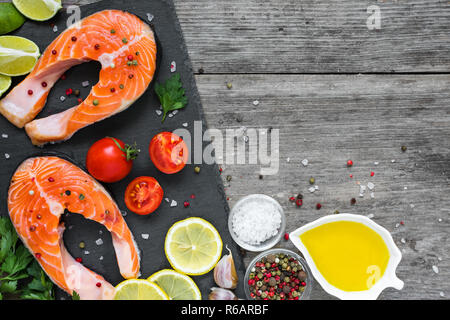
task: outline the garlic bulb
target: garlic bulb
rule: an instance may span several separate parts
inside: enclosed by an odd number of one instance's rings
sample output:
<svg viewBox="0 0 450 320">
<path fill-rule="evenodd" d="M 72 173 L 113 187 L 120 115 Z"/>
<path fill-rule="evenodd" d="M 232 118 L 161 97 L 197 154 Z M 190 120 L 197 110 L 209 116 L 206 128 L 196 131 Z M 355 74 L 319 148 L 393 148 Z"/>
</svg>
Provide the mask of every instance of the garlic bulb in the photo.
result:
<svg viewBox="0 0 450 320">
<path fill-rule="evenodd" d="M 208 297 L 209 300 L 239 300 L 233 292 L 229 290 L 221 288 L 213 287 L 212 289 L 211 287 L 211 292 Z"/>
<path fill-rule="evenodd" d="M 238 279 L 231 251 L 227 246 L 226 248 L 229 252 L 229 254 L 222 257 L 215 267 L 214 272 L 214 279 L 217 285 L 222 288 L 230 289 L 234 289 L 237 287 Z"/>
</svg>

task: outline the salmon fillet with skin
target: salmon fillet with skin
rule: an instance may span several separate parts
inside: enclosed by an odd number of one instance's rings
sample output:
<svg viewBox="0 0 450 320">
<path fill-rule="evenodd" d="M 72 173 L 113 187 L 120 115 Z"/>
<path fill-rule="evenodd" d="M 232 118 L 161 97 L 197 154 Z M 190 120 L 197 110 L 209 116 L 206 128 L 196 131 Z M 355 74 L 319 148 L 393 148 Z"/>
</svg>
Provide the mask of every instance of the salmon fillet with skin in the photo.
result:
<svg viewBox="0 0 450 320">
<path fill-rule="evenodd" d="M 150 27 L 136 16 L 119 10 L 105 10 L 86 17 L 63 32 L 51 43 L 42 55 L 31 73 L 0 102 L 0 112 L 11 122 L 19 128 L 24 127 L 33 144 L 38 145 L 67 140 L 78 130 L 127 109 L 133 103 L 144 93 L 153 79 L 156 68 L 157 47 L 154 34 Z M 93 60 L 99 61 L 102 67 L 99 77 L 99 82 L 93 86 L 91 92 L 82 103 L 63 112 L 32 121 L 43 108 L 50 90 L 63 73 L 73 66 Z"/>
<path fill-rule="evenodd" d="M 78 262 L 69 254 L 64 245 L 63 240 L 64 225 L 59 221 L 66 208 L 70 212 L 81 214 L 86 218 L 102 224 L 112 233 L 112 240 L 121 274 L 125 278 L 138 278 L 140 266 L 138 250 L 132 234 L 122 216 L 118 206 L 102 186 L 93 178 L 77 166 L 61 158 L 52 156 L 29 158 L 20 165 L 12 177 L 8 193 L 8 212 L 19 236 L 52 281 L 62 289 L 72 295 L 74 290 L 79 294 L 81 299 L 113 299 L 115 292 L 115 288 L 101 276 L 88 269 Z"/>
</svg>

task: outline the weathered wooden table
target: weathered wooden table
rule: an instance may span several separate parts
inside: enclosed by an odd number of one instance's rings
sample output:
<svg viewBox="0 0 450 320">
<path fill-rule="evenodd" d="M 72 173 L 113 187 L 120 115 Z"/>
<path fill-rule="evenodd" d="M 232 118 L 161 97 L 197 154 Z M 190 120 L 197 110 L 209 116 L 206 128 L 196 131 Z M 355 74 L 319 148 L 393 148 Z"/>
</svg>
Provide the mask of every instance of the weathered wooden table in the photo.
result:
<svg viewBox="0 0 450 320">
<path fill-rule="evenodd" d="M 403 255 L 397 275 L 406 282 L 403 291 L 388 289 L 381 294 L 381 299 L 448 299 L 450 292 L 449 218 L 450 202 L 450 2 L 446 0 L 387 0 L 381 1 L 355 0 L 341 1 L 319 0 L 175 0 L 176 8 L 192 61 L 208 125 L 212 128 L 275 128 L 280 130 L 280 173 L 259 179 L 260 165 L 223 165 L 223 176 L 230 207 L 242 196 L 253 193 L 263 193 L 275 197 L 285 209 L 288 221 L 287 231 L 335 211 L 368 215 L 391 232 Z M 304 194 L 304 204 L 299 210 L 287 198 L 298 193 Z M 375 183 L 374 198 L 367 192 L 359 198 L 360 186 Z M 316 284 L 311 298 L 324 299 L 331 298 Z M 314 177 L 320 189 L 311 194 L 308 190 L 310 177 Z M 63 3 L 85 4 L 96 0 L 70 0 Z M 350 169 L 345 166 L 348 159 L 352 159 L 355 165 Z M 281 246 L 293 249 L 289 242 L 282 240 Z M 306 158 L 310 163 L 305 167 L 300 163 Z M 350 198 L 356 198 L 356 205 L 350 205 Z M 322 208 L 316 211 L 316 203 L 322 203 Z M 246 262 L 253 256 L 247 253 Z"/>
</svg>

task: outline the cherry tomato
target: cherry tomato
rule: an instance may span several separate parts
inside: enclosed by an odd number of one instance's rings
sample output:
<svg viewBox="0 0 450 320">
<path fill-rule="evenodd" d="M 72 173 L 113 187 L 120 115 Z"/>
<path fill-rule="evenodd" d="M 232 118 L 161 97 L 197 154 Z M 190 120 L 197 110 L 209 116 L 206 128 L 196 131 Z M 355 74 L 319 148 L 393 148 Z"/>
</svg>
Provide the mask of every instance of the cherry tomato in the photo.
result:
<svg viewBox="0 0 450 320">
<path fill-rule="evenodd" d="M 149 214 L 153 212 L 158 208 L 162 201 L 163 197 L 163 190 L 157 181 L 157 180 L 152 177 L 142 176 L 133 180 L 127 187 L 125 193 L 125 203 L 128 209 L 140 215 L 145 215 Z"/>
<path fill-rule="evenodd" d="M 133 165 L 133 161 L 137 156 L 139 151 L 135 145 L 131 146 L 126 144 L 121 140 L 109 137 L 106 137 L 94 143 L 88 151 L 86 159 L 86 165 L 89 172 L 92 176 L 98 180 L 109 183 L 116 182 L 127 176 L 131 170 Z"/>
<path fill-rule="evenodd" d="M 164 173 L 169 174 L 177 173 L 183 169 L 188 160 L 188 156 L 189 152 L 186 143 L 177 135 L 170 132 L 161 132 L 153 137 L 150 143 L 149 149 L 150 157 L 157 169 Z"/>
</svg>

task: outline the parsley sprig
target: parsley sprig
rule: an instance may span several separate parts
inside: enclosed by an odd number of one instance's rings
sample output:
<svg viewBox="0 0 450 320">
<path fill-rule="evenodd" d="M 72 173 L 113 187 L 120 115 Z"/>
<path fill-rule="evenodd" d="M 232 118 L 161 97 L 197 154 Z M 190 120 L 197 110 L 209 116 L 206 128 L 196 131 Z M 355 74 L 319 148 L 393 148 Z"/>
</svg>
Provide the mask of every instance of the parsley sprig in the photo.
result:
<svg viewBox="0 0 450 320">
<path fill-rule="evenodd" d="M 10 220 L 4 217 L 0 217 L 0 300 L 7 297 L 20 297 L 23 299 L 36 299 L 45 300 L 54 299 L 53 290 L 53 284 L 44 273 L 37 262 L 32 260 L 33 258 L 26 247 L 18 241 L 18 236 Z M 19 281 L 23 279 L 25 281 L 26 278 L 29 282 L 19 288 Z"/>
<path fill-rule="evenodd" d="M 163 84 L 156 83 L 155 87 L 155 91 L 159 99 L 162 106 L 163 112 L 163 116 L 162 121 L 163 123 L 168 112 L 175 110 L 184 108 L 187 103 L 187 99 L 184 88 L 182 87 L 182 83 L 180 79 L 180 74 L 176 73 Z"/>
</svg>

